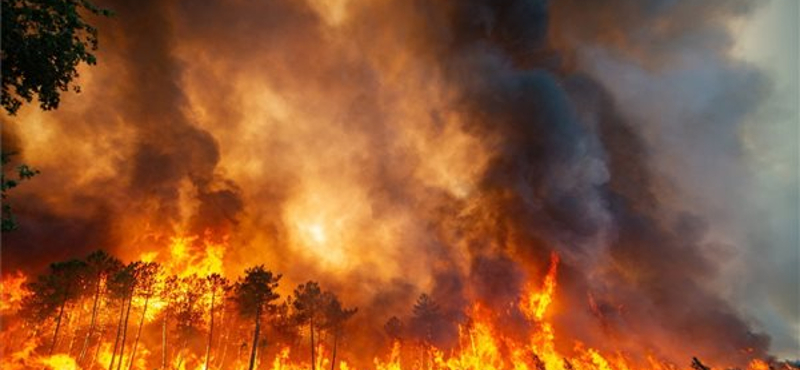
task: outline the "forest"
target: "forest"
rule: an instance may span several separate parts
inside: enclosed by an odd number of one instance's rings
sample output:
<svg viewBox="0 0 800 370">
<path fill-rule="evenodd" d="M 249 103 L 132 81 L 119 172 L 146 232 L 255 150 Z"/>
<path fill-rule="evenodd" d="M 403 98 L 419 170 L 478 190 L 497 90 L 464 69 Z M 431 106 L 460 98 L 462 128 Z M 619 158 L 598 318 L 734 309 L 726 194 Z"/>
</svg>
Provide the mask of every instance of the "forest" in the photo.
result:
<svg viewBox="0 0 800 370">
<path fill-rule="evenodd" d="M 138 368 L 135 364 L 146 357 L 159 356 L 161 368 L 167 368 L 168 360 L 176 368 L 181 368 L 187 357 L 202 358 L 203 368 L 225 368 L 228 363 L 246 360 L 251 370 L 259 358 L 285 347 L 297 348 L 302 338 L 307 337 L 311 363 L 316 365 L 315 350 L 322 343 L 330 343 L 332 369 L 340 339 L 344 335 L 347 322 L 358 310 L 345 307 L 336 295 L 313 281 L 298 285 L 290 296 L 281 297 L 275 292 L 282 277 L 261 265 L 246 269 L 243 275 L 234 281 L 215 273 L 203 276 L 194 274 L 184 276 L 170 275 L 156 262 L 134 261 L 126 264 L 103 251 L 96 251 L 84 258 L 50 264 L 48 272 L 23 285 L 26 292 L 20 303 L 19 312 L 27 329 L 23 338 L 15 338 L 21 342 L 31 342 L 29 338 L 37 338 L 38 348 L 48 354 L 62 353 L 74 358 L 77 364 L 93 369 L 100 355 L 107 357 L 107 368 L 120 370 Z M 148 344 L 149 351 L 142 351 L 143 329 L 147 326 L 159 326 L 158 345 Z M 103 344 L 113 344 L 109 350 Z"/>
</svg>

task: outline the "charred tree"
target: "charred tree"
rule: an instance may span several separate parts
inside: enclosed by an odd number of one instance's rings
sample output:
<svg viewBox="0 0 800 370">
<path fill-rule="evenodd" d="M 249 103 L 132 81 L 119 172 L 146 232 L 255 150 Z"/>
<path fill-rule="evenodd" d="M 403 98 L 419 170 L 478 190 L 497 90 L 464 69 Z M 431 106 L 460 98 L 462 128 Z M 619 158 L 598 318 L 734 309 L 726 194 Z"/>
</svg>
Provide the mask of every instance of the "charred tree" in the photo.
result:
<svg viewBox="0 0 800 370">
<path fill-rule="evenodd" d="M 96 329 L 99 306 L 101 299 L 102 286 L 109 277 L 119 271 L 122 267 L 122 263 L 117 259 L 107 254 L 106 252 L 99 250 L 89 255 L 86 260 L 89 281 L 93 288 L 93 299 L 90 323 L 79 354 L 77 360 L 77 364 L 82 364 L 90 345 L 91 338 Z"/>
<path fill-rule="evenodd" d="M 245 276 L 235 285 L 235 298 L 242 316 L 253 318 L 255 326 L 250 354 L 249 366 L 249 370 L 254 370 L 261 325 L 261 317 L 263 313 L 273 307 L 272 302 L 280 296 L 274 292 L 282 275 L 275 275 L 270 271 L 265 269 L 262 265 L 245 270 Z"/>
<path fill-rule="evenodd" d="M 152 262 L 142 264 L 139 274 L 139 283 L 145 299 L 136 335 L 130 355 L 128 369 L 132 370 L 138 345 L 145 319 L 150 299 L 154 294 L 154 290 L 157 276 L 160 270 L 160 266 Z"/>
<path fill-rule="evenodd" d="M 215 299 L 219 291 L 223 290 L 227 287 L 228 281 L 219 274 L 212 274 L 207 277 L 206 280 L 211 295 L 209 313 L 210 316 L 209 321 L 209 331 L 207 344 L 206 348 L 204 370 L 208 370 L 210 361 L 210 357 L 214 330 L 214 317 Z"/>
</svg>

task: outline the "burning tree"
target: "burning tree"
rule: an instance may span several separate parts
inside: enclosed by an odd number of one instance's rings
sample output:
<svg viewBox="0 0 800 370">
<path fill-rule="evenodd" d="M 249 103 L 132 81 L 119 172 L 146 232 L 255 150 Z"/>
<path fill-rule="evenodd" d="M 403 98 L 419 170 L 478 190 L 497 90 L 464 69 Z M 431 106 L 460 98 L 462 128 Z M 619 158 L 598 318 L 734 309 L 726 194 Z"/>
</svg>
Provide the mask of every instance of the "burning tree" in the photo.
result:
<svg viewBox="0 0 800 370">
<path fill-rule="evenodd" d="M 438 327 L 443 319 L 440 307 L 429 295 L 423 293 L 418 298 L 412 309 L 411 330 L 425 348 L 435 343 L 435 336 L 438 331 Z"/>
<path fill-rule="evenodd" d="M 235 298 L 242 316 L 251 318 L 254 322 L 254 331 L 248 369 L 250 370 L 254 369 L 261 326 L 262 315 L 273 310 L 275 305 L 271 303 L 280 297 L 275 291 L 278 285 L 281 275 L 275 275 L 262 265 L 245 270 L 245 276 L 236 283 L 235 290 Z"/>
<path fill-rule="evenodd" d="M 405 333 L 405 327 L 402 321 L 396 316 L 392 316 L 384 325 L 384 332 L 389 338 L 391 342 L 400 342 L 403 340 Z"/>
<path fill-rule="evenodd" d="M 175 315 L 177 301 L 180 295 L 179 288 L 179 281 L 178 277 L 174 275 L 170 275 L 164 279 L 159 293 L 159 298 L 164 302 L 165 306 L 162 312 L 161 319 L 161 368 L 166 370 L 169 350 L 168 329 L 170 322 L 170 318 Z"/>
<path fill-rule="evenodd" d="M 116 273 L 112 278 L 110 282 L 110 291 L 112 296 L 116 298 L 119 304 L 119 312 L 118 321 L 114 343 L 108 370 L 113 370 L 115 363 L 120 370 L 123 359 L 126 338 L 132 300 L 138 281 L 141 266 L 141 262 L 136 261 L 130 263 Z M 117 351 L 119 348 L 119 362 L 116 362 L 117 358 Z"/>
<path fill-rule="evenodd" d="M 209 324 L 208 343 L 207 341 L 204 369 L 208 370 L 209 364 L 214 331 L 214 312 L 216 300 L 219 294 L 223 294 L 228 287 L 229 281 L 218 274 L 212 274 L 206 277 L 206 280 L 210 294 L 209 319 Z"/>
<path fill-rule="evenodd" d="M 333 336 L 333 349 L 331 363 L 331 370 L 334 368 L 338 341 L 343 332 L 344 323 L 357 312 L 356 308 L 344 309 L 335 294 L 322 290 L 317 282 L 310 281 L 300 285 L 294 290 L 292 302 L 295 321 L 299 324 L 308 326 L 309 332 L 311 363 L 312 370 L 317 366 L 317 353 L 323 330 Z"/>
<path fill-rule="evenodd" d="M 86 285 L 92 287 L 93 292 L 91 316 L 89 326 L 84 341 L 77 359 L 78 364 L 82 364 L 90 347 L 92 337 L 96 329 L 99 308 L 102 298 L 106 292 L 108 279 L 122 269 L 123 265 L 121 261 L 101 250 L 99 250 L 90 254 L 86 259 L 87 270 L 86 279 Z"/>
<path fill-rule="evenodd" d="M 316 282 L 310 281 L 300 285 L 294 290 L 293 299 L 293 306 L 296 319 L 298 323 L 308 325 L 309 331 L 311 358 L 311 366 L 313 370 L 316 365 L 316 356 L 315 335 L 323 318 L 323 307 L 326 297 Z"/>
<path fill-rule="evenodd" d="M 159 264 L 152 262 L 148 262 L 141 265 L 139 269 L 139 287 L 140 285 L 139 295 L 143 297 L 144 301 L 140 319 L 135 339 L 130 355 L 128 369 L 132 370 L 136 353 L 147 313 L 149 301 L 155 294 L 157 279 L 161 271 L 161 267 Z"/>
<path fill-rule="evenodd" d="M 40 276 L 36 281 L 29 284 L 28 289 L 33 293 L 24 300 L 22 310 L 29 313 L 30 318 L 39 322 L 43 322 L 55 315 L 55 326 L 48 352 L 48 356 L 53 354 L 57 345 L 60 331 L 68 304 L 78 300 L 85 291 L 86 263 L 79 260 L 72 260 L 51 264 L 49 274 Z"/>
<path fill-rule="evenodd" d="M 279 296 L 276 292 L 281 276 L 259 266 L 250 268 L 232 287 L 222 275 L 164 274 L 166 267 L 153 262 L 134 261 L 124 265 L 118 260 L 102 252 L 94 252 L 83 261 L 72 260 L 51 265 L 50 270 L 28 285 L 21 309 L 37 324 L 32 348 L 11 356 L 23 365 L 11 369 L 47 366 L 58 368 L 78 367 L 77 358 L 83 356 L 82 369 L 92 369 L 96 361 L 85 356 L 97 336 L 97 352 L 103 352 L 99 359 L 109 369 L 141 369 L 156 362 L 159 354 L 150 350 L 144 333 L 147 323 L 161 321 L 161 368 L 232 368 L 247 362 L 251 370 L 268 351 L 259 352 L 266 332 L 263 328 L 265 322 L 276 349 L 272 370 L 296 370 L 306 366 L 317 370 L 327 363 L 331 370 L 351 368 L 344 360 L 337 363 L 346 325 L 356 312 L 356 308 L 346 308 L 334 293 L 323 290 L 317 282 L 311 281 L 299 285 L 285 301 L 276 304 Z M 546 314 L 555 298 L 558 258 L 554 256 L 540 287 L 532 287 L 519 297 L 515 307 L 523 312 L 532 334 L 524 341 L 505 335 L 495 319 L 497 314 L 476 304 L 469 312 L 469 322 L 460 327 L 459 346 L 445 354 L 437 337 L 450 322 L 438 303 L 426 294 L 420 295 L 411 309 L 408 329 L 398 317 L 390 318 L 383 327 L 393 344 L 388 363 L 375 359 L 377 370 L 401 370 L 408 367 L 401 360 L 403 338 L 415 338 L 412 349 L 422 349 L 422 357 L 410 367 L 447 370 L 479 369 L 489 367 L 500 370 L 595 370 L 678 369 L 674 364 L 649 357 L 647 365 L 638 364 L 624 353 L 606 353 L 576 342 L 571 352 L 561 352 L 554 340 L 556 330 Z M 300 328 L 307 328 L 312 349 L 310 364 L 293 360 L 289 351 L 300 338 Z M 747 370 L 795 369 L 792 364 L 754 360 Z M 127 334 L 131 312 L 140 313 L 131 350 L 126 353 Z M 229 347 L 242 343 L 239 357 L 248 359 L 226 359 Z M 695 357 L 690 365 L 697 370 L 711 369 Z M 86 332 L 81 348 L 73 347 L 74 339 Z M 68 331 L 72 333 L 69 347 L 60 344 Z M 113 330 L 100 330 L 104 325 Z M 52 334 L 41 333 L 42 328 Z"/>
<path fill-rule="evenodd" d="M 203 321 L 204 307 L 202 304 L 202 299 L 206 293 L 206 280 L 196 275 L 189 275 L 179 280 L 178 285 L 179 293 L 174 303 L 175 327 L 175 338 L 179 343 L 176 359 L 176 367 L 180 367 L 181 363 L 185 360 L 185 352 L 189 344 L 190 340 L 198 336 Z"/>
<path fill-rule="evenodd" d="M 325 302 L 325 306 L 323 307 L 324 319 L 322 327 L 332 334 L 333 338 L 331 361 L 331 370 L 335 370 L 335 363 L 339 338 L 343 335 L 344 325 L 357 311 L 357 308 L 351 308 L 349 309 L 343 308 L 338 298 L 334 294 L 329 294 L 329 299 Z"/>
</svg>

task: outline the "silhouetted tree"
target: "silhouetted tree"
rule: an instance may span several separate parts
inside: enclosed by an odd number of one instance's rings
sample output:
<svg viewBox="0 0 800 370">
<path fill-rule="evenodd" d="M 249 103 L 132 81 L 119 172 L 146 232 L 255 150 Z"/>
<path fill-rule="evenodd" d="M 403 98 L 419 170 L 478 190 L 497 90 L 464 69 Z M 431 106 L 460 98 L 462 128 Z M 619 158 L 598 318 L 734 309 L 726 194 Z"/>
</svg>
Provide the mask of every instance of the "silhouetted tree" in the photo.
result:
<svg viewBox="0 0 800 370">
<path fill-rule="evenodd" d="M 292 314 L 291 309 L 292 305 L 291 301 L 291 297 L 287 297 L 287 300 L 280 304 L 275 306 L 270 323 L 277 337 L 276 340 L 282 343 L 292 346 L 296 345 L 300 338 L 299 327 L 300 323 L 298 323 L 297 318 Z"/>
<path fill-rule="evenodd" d="M 215 300 L 218 294 L 223 294 L 228 285 L 228 280 L 218 274 L 211 274 L 206 279 L 206 280 L 210 294 L 210 304 L 209 313 L 210 317 L 209 322 L 209 329 L 208 340 L 206 348 L 205 361 L 204 370 L 208 370 L 209 366 L 212 343 L 214 331 L 214 318 Z"/>
<path fill-rule="evenodd" d="M 412 328 L 417 336 L 424 344 L 429 345 L 433 342 L 435 330 L 436 327 L 443 317 L 441 313 L 439 305 L 426 294 L 421 294 L 413 307 L 413 315 L 411 320 Z"/>
<path fill-rule="evenodd" d="M 307 324 L 309 328 L 310 338 L 311 360 L 311 368 L 314 370 L 316 365 L 316 357 L 315 334 L 318 326 L 322 324 L 324 312 L 325 299 L 327 298 L 323 293 L 317 282 L 310 281 L 300 285 L 294 290 L 293 297 L 293 305 L 295 318 L 300 325 Z"/>
<path fill-rule="evenodd" d="M 88 1 L 38 0 L 2 0 L 2 105 L 9 114 L 15 114 L 24 101 L 29 102 L 36 96 L 42 109 L 48 110 L 57 108 L 60 100 L 60 94 L 71 89 L 79 92 L 79 87 L 73 84 L 73 79 L 78 77 L 77 66 L 82 63 L 92 65 L 97 62 L 93 53 L 98 45 L 97 30 L 82 17 L 83 14 L 110 15 L 109 11 L 97 7 Z"/>
<path fill-rule="evenodd" d="M 435 339 L 435 335 L 441 332 L 440 330 L 443 317 L 439 305 L 426 294 L 421 294 L 413 307 L 410 329 L 419 342 L 421 349 L 421 360 L 427 367 L 432 366 L 428 363 L 432 360 L 430 354 L 430 350 L 434 343 Z"/>
<path fill-rule="evenodd" d="M 48 351 L 48 355 L 52 355 L 56 346 L 66 308 L 68 303 L 79 298 L 82 293 L 83 283 L 86 273 L 86 265 L 83 261 L 75 260 L 50 264 L 50 274 L 40 276 L 26 287 L 33 293 L 23 303 L 23 310 L 27 310 L 32 314 L 34 319 L 44 320 L 56 314 L 54 331 L 51 344 Z"/>
<path fill-rule="evenodd" d="M 271 310 L 275 306 L 271 303 L 280 297 L 275 291 L 278 285 L 281 275 L 275 275 L 270 271 L 265 269 L 262 265 L 245 270 L 245 276 L 236 284 L 235 291 L 235 296 L 241 315 L 248 317 L 253 318 L 255 325 L 252 346 L 249 363 L 249 370 L 254 369 L 260 331 L 262 314 Z"/>
<path fill-rule="evenodd" d="M 174 315 L 175 307 L 175 303 L 179 294 L 178 286 L 179 282 L 178 277 L 174 275 L 171 275 L 164 280 L 163 286 L 159 293 L 161 300 L 165 302 L 165 306 L 162 312 L 161 355 L 161 369 L 167 369 L 168 345 L 168 326 L 170 316 Z"/>
<path fill-rule="evenodd" d="M 126 333 L 131 301 L 137 281 L 137 276 L 141 262 L 131 262 L 113 276 L 109 283 L 109 289 L 111 296 L 115 298 L 119 301 L 120 307 L 118 322 L 112 354 L 109 365 L 109 370 L 113 369 L 115 363 L 119 365 L 122 361 L 122 357 L 124 350 L 124 337 Z M 118 348 L 120 357 L 118 364 L 116 361 L 116 357 Z"/>
<path fill-rule="evenodd" d="M 111 14 L 108 10 L 100 9 L 87 0 L 74 1 L 52 0 L 2 0 L 0 43 L 2 59 L 0 63 L 2 79 L 2 96 L 0 103 L 9 115 L 14 115 L 24 102 L 29 102 L 36 96 L 42 109 L 47 110 L 58 108 L 61 93 L 71 88 L 79 92 L 79 87 L 73 84 L 73 79 L 78 77 L 77 66 L 82 63 L 92 65 L 97 62 L 93 52 L 98 48 L 97 30 L 83 19 L 85 13 L 107 16 Z M 2 177 L 0 181 L 2 193 L 2 233 L 17 228 L 8 197 L 7 191 L 17 186 L 18 182 L 32 177 L 39 172 L 23 164 L 16 167 L 17 179 L 10 179 L 6 174 L 6 166 L 14 153 L 2 149 Z"/>
<path fill-rule="evenodd" d="M 392 342 L 402 341 L 405 329 L 403 324 L 401 320 L 397 317 L 393 316 L 385 323 L 384 328 L 385 332 Z"/>
<path fill-rule="evenodd" d="M 179 344 L 178 351 L 178 363 L 176 367 L 180 368 L 180 364 L 183 360 L 186 347 L 190 339 L 199 335 L 199 329 L 203 320 L 203 308 L 201 301 L 206 292 L 206 280 L 196 275 L 191 275 L 180 279 L 177 285 L 180 291 L 174 303 L 175 326 L 176 338 Z"/>
<path fill-rule="evenodd" d="M 129 358 L 129 362 L 128 369 L 132 370 L 134 361 L 147 311 L 149 302 L 155 293 L 155 289 L 158 276 L 160 273 L 161 266 L 154 262 L 146 262 L 139 267 L 138 278 L 139 294 L 145 298 L 136 336 L 134 342 Z"/>
<path fill-rule="evenodd" d="M 337 351 L 338 341 L 343 332 L 344 324 L 348 320 L 357 312 L 357 308 L 344 309 L 335 295 L 329 294 L 327 299 L 325 299 L 324 314 L 324 321 L 323 326 L 333 337 L 333 343 L 331 365 L 331 370 L 334 370 Z"/>
<path fill-rule="evenodd" d="M 225 368 L 224 364 L 227 358 L 229 348 L 232 342 L 231 338 L 236 336 L 241 332 L 238 328 L 241 324 L 239 317 L 236 313 L 237 304 L 235 298 L 235 290 L 233 285 L 229 284 L 224 291 L 220 304 L 221 313 L 219 319 L 221 325 L 216 345 L 217 351 L 221 351 L 221 355 L 214 356 L 217 368 Z"/>
<path fill-rule="evenodd" d="M 90 324 L 77 360 L 78 364 L 82 364 L 90 345 L 91 338 L 96 328 L 98 312 L 103 288 L 110 277 L 123 268 L 123 263 L 100 249 L 90 254 L 86 259 L 87 272 L 86 274 L 87 284 L 93 291 L 93 299 Z"/>
</svg>

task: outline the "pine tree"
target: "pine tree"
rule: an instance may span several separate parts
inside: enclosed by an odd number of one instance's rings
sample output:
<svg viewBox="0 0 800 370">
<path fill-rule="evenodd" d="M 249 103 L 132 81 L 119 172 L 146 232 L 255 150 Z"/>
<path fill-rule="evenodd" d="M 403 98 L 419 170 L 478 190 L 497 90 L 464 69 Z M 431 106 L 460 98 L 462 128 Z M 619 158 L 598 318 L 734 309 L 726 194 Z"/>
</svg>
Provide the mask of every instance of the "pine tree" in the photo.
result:
<svg viewBox="0 0 800 370">
<path fill-rule="evenodd" d="M 274 309 L 273 301 L 279 298 L 279 295 L 274 292 L 282 275 L 275 275 L 270 271 L 265 269 L 262 265 L 245 270 L 245 276 L 236 284 L 235 291 L 235 298 L 242 316 L 252 318 L 255 325 L 249 363 L 249 370 L 253 370 L 255 366 L 255 362 L 259 339 L 262 315 Z"/>
</svg>

